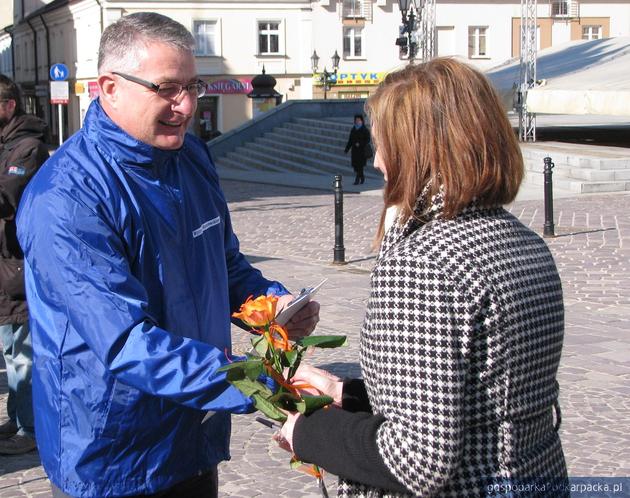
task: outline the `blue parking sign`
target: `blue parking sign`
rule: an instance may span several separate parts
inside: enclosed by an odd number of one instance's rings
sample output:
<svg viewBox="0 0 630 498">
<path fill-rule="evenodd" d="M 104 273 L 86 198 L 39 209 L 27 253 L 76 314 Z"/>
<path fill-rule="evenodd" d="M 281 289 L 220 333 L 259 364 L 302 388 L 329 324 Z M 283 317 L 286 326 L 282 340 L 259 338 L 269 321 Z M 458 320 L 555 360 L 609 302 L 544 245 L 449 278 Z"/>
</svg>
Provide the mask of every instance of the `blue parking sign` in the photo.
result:
<svg viewBox="0 0 630 498">
<path fill-rule="evenodd" d="M 60 63 L 56 63 L 51 66 L 49 72 L 51 80 L 56 81 L 64 81 L 68 79 L 69 73 L 68 67 L 64 64 Z"/>
</svg>

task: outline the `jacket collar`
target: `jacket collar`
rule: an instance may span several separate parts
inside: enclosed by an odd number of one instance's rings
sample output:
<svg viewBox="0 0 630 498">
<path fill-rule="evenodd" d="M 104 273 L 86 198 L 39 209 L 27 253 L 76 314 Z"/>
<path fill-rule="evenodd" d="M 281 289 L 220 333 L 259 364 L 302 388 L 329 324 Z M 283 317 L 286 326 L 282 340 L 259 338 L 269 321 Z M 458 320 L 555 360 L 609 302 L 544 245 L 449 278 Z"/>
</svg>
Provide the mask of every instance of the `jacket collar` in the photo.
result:
<svg viewBox="0 0 630 498">
<path fill-rule="evenodd" d="M 120 162 L 128 165 L 153 166 L 161 166 L 178 156 L 180 150 L 162 150 L 147 144 L 133 137 L 112 121 L 102 107 L 99 99 L 95 99 L 90 105 L 86 115 L 83 128 L 88 139 L 93 142 L 100 149 Z"/>
<path fill-rule="evenodd" d="M 406 238 L 417 230 L 441 218 L 445 207 L 444 195 L 444 189 L 442 185 L 436 194 L 430 196 L 430 183 L 423 190 L 417 199 L 414 211 L 414 216 L 403 222 L 398 214 L 396 220 L 385 235 L 379 253 L 379 259 L 400 241 Z M 466 216 L 480 209 L 475 199 L 473 202 L 462 210 L 457 217 Z"/>
<path fill-rule="evenodd" d="M 13 117 L 4 127 L 0 128 L 0 143 L 4 144 L 27 137 L 31 137 L 43 141 L 45 137 L 47 126 L 43 120 L 33 115 L 22 113 L 16 113 Z"/>
</svg>

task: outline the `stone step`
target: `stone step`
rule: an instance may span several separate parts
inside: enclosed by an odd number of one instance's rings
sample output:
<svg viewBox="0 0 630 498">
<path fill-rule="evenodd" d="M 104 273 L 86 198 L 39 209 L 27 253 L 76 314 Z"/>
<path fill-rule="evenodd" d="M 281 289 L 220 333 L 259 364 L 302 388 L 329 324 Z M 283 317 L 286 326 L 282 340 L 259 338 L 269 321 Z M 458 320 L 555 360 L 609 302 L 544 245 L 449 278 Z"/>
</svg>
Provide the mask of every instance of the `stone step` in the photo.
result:
<svg viewBox="0 0 630 498">
<path fill-rule="evenodd" d="M 289 130 L 293 132 L 301 133 L 307 136 L 311 136 L 315 140 L 334 140 L 346 143 L 349 135 L 349 130 L 343 131 L 332 130 L 326 127 L 316 128 L 307 125 L 294 122 L 289 122 L 273 130 Z"/>
<path fill-rule="evenodd" d="M 568 165 L 556 165 L 553 169 L 553 177 L 559 177 L 585 181 L 630 181 L 630 169 L 606 170 L 594 169 L 588 168 L 572 167 Z M 525 164 L 527 170 L 534 172 L 542 173 L 543 170 L 538 163 L 533 164 L 530 162 Z"/>
<path fill-rule="evenodd" d="M 345 122 L 341 122 L 336 120 L 303 118 L 297 118 L 292 122 L 302 125 L 307 126 L 318 129 L 324 129 L 333 130 L 340 133 L 344 133 L 349 134 L 351 128 L 353 124 L 352 119 Z"/>
<path fill-rule="evenodd" d="M 524 159 L 529 162 L 538 162 L 542 171 L 544 164 L 543 158 L 550 156 L 556 167 L 564 167 L 596 169 L 603 170 L 630 169 L 630 149 L 607 147 L 599 147 L 589 146 L 586 148 L 579 146 L 582 144 L 571 144 L 571 148 L 565 144 L 549 147 L 546 143 L 540 146 L 536 146 L 528 144 L 521 144 L 521 148 Z"/>
<path fill-rule="evenodd" d="M 266 170 L 297 172 L 308 174 L 348 174 L 351 169 L 349 164 L 331 164 L 331 162 L 305 158 L 297 161 L 295 159 L 286 159 L 253 149 L 247 146 L 243 146 L 232 152 L 228 153 L 227 158 L 250 166 L 255 165 Z M 366 176 L 378 177 L 372 168 L 366 168 Z"/>
<path fill-rule="evenodd" d="M 263 142 L 257 141 L 247 144 L 247 149 L 265 153 L 273 157 L 279 157 L 283 159 L 310 163 L 311 160 L 322 161 L 328 162 L 332 165 L 337 165 L 343 167 L 350 167 L 350 156 L 342 153 L 333 154 L 317 149 L 303 147 L 285 143 L 281 143 L 269 141 Z"/>
<path fill-rule="evenodd" d="M 302 130 L 295 129 L 291 127 L 286 126 L 282 127 L 274 128 L 273 132 L 281 134 L 285 136 L 306 140 L 313 142 L 321 142 L 330 144 L 342 149 L 342 151 L 347 142 L 347 137 L 344 138 L 339 136 L 323 135 L 316 133 L 313 131 L 306 132 Z"/>
<path fill-rule="evenodd" d="M 345 146 L 345 142 L 342 146 L 333 144 L 333 145 L 326 142 L 315 142 L 309 137 L 301 138 L 284 134 L 278 131 L 279 132 L 269 132 L 260 137 L 255 139 L 256 142 L 271 144 L 278 147 L 278 144 L 291 145 L 302 148 L 306 150 L 318 150 L 334 154 L 339 153 L 343 153 Z"/>
<path fill-rule="evenodd" d="M 559 176 L 554 173 L 553 180 L 553 185 L 558 188 L 571 191 L 577 193 L 594 193 L 615 192 L 630 191 L 630 182 L 622 181 L 582 181 L 577 179 Z M 536 185 L 544 185 L 544 177 L 543 173 L 537 170 L 527 170 L 527 182 Z"/>
</svg>

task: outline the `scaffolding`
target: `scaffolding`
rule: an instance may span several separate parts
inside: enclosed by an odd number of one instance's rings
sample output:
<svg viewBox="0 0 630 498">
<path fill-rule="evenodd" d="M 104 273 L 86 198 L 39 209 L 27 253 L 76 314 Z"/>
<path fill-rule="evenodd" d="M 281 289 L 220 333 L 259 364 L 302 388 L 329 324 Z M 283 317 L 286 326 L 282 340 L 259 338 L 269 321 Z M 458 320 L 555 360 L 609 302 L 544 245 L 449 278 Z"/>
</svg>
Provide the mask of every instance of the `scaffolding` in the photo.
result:
<svg viewBox="0 0 630 498">
<path fill-rule="evenodd" d="M 418 51 L 418 57 L 422 62 L 426 62 L 435 57 L 436 40 L 435 19 L 435 15 L 436 9 L 435 4 L 435 0 L 418 0 L 417 4 L 419 21 L 417 25 Z"/>
<path fill-rule="evenodd" d="M 527 99 L 528 91 L 534 87 L 536 83 L 537 32 L 537 0 L 521 0 L 520 52 L 519 89 L 518 87 L 517 103 L 519 114 L 519 139 L 524 142 L 531 142 L 536 141 L 536 114 L 527 111 Z"/>
</svg>

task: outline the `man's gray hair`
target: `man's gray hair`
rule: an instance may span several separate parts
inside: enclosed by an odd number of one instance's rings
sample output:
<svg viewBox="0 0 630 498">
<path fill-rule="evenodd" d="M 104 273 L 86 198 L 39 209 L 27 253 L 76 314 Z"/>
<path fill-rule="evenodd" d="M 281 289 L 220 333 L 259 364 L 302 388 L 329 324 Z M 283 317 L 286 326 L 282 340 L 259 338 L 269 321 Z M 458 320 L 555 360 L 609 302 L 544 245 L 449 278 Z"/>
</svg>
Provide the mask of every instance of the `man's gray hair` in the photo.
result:
<svg viewBox="0 0 630 498">
<path fill-rule="evenodd" d="M 166 16 L 151 12 L 139 12 L 122 17 L 106 28 L 101 37 L 98 60 L 98 74 L 115 71 L 126 72 L 133 72 L 139 65 L 142 51 L 146 50 L 148 44 L 155 42 L 160 42 L 181 50 L 193 52 L 195 44 L 194 37 L 182 24 Z"/>
</svg>

